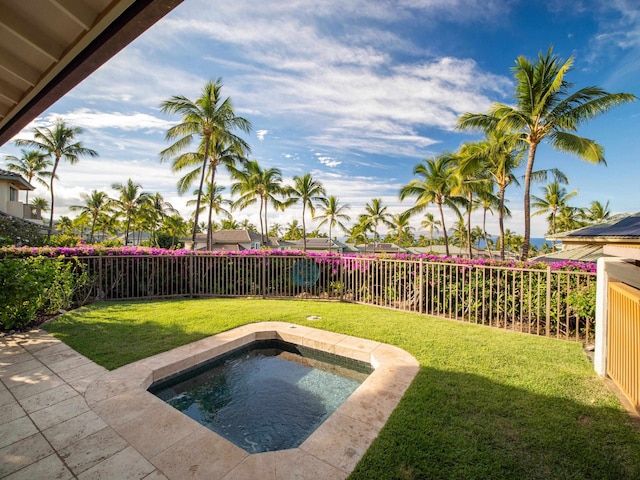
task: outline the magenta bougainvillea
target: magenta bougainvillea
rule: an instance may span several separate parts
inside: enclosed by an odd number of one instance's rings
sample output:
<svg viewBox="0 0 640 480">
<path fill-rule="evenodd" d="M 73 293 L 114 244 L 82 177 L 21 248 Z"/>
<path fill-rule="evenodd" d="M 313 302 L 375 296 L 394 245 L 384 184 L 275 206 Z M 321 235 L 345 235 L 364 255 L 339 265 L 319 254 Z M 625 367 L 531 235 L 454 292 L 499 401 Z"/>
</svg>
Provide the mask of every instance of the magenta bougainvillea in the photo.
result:
<svg viewBox="0 0 640 480">
<path fill-rule="evenodd" d="M 381 256 L 354 254 L 320 253 L 289 250 L 245 250 L 236 252 L 220 251 L 193 251 L 184 249 L 174 250 L 146 247 L 107 247 L 96 245 L 82 245 L 75 247 L 6 247 L 0 248 L 0 257 L 26 257 L 35 256 L 58 257 L 115 256 L 169 256 L 176 257 L 193 255 L 202 256 L 244 256 L 249 257 L 262 256 L 266 257 L 277 256 L 303 256 L 319 260 L 336 260 L 342 258 L 377 258 Z M 548 264 L 540 262 L 526 262 L 511 260 L 504 261 L 487 259 L 468 259 L 456 257 L 438 256 L 430 254 L 394 254 L 381 257 L 388 259 L 412 261 L 422 260 L 437 263 L 446 263 L 473 266 L 491 266 L 524 269 L 545 269 L 549 267 L 553 270 L 596 272 L 596 264 L 588 262 L 561 261 Z"/>
</svg>

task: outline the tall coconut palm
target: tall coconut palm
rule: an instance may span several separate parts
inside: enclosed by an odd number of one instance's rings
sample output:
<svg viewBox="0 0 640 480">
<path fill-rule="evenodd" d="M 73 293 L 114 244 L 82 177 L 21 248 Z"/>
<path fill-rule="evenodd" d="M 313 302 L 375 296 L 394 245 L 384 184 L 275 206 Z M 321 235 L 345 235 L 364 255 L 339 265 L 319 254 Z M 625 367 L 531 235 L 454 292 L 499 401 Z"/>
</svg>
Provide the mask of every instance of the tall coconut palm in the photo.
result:
<svg viewBox="0 0 640 480">
<path fill-rule="evenodd" d="M 271 204 L 277 209 L 283 210 L 290 202 L 282 197 L 285 193 L 285 189 L 282 185 L 282 180 L 281 171 L 276 168 L 262 169 L 256 160 L 250 160 L 244 163 L 243 170 L 235 169 L 231 169 L 232 176 L 236 181 L 232 184 L 231 193 L 241 195 L 234 203 L 234 208 L 240 208 L 242 209 L 259 202 L 260 206 L 260 225 L 261 241 L 263 245 L 266 245 L 266 234 L 268 231 L 268 205 Z"/>
<path fill-rule="evenodd" d="M 609 209 L 609 201 L 603 204 L 599 201 L 592 201 L 589 208 L 582 209 L 581 216 L 586 222 L 591 223 L 603 223 L 611 218 L 611 213 Z"/>
<path fill-rule="evenodd" d="M 57 170 L 61 160 L 65 160 L 73 165 L 83 156 L 97 157 L 98 153 L 91 149 L 85 147 L 81 142 L 75 139 L 83 133 L 83 129 L 79 127 L 73 127 L 66 124 L 63 119 L 58 119 L 52 128 L 35 128 L 33 132 L 33 139 L 19 139 L 14 141 L 15 145 L 31 147 L 38 149 L 49 159 L 53 161 L 53 167 L 50 174 L 49 190 L 51 195 L 50 216 L 48 232 L 49 237 L 53 232 L 54 200 L 55 202 L 54 187 L 54 181 L 57 177 Z"/>
<path fill-rule="evenodd" d="M 125 184 L 117 183 L 112 184 L 112 188 L 119 193 L 119 198 L 114 200 L 114 205 L 125 215 L 125 246 L 128 245 L 129 236 L 131 224 L 134 216 L 140 207 L 147 199 L 150 194 L 139 191 L 143 188 L 140 184 L 134 183 L 132 179 L 129 179 Z"/>
<path fill-rule="evenodd" d="M 329 253 L 331 253 L 333 240 L 332 233 L 332 229 L 336 226 L 340 227 L 343 231 L 347 231 L 342 221 L 350 221 L 350 217 L 345 212 L 350 209 L 349 205 L 340 205 L 337 197 L 332 195 L 332 196 L 321 198 L 321 205 L 322 212 L 317 218 L 322 221 L 318 224 L 319 228 L 327 223 L 329 227 Z"/>
<path fill-rule="evenodd" d="M 604 148 L 593 140 L 576 135 L 579 126 L 618 105 L 636 100 L 636 95 L 625 93 L 609 93 L 598 87 L 585 87 L 573 93 L 569 92 L 571 85 L 565 77 L 572 67 L 574 62 L 573 56 L 564 61 L 554 54 L 551 45 L 545 55 L 541 51 L 535 64 L 523 56 L 517 58 L 513 71 L 516 82 L 515 93 L 515 106 L 495 103 L 487 114 L 465 113 L 458 121 L 458 127 L 462 129 L 481 129 L 487 131 L 498 129 L 510 133 L 518 133 L 521 140 L 528 145 L 528 155 L 524 183 L 524 215 L 525 227 L 522 259 L 527 259 L 530 245 L 530 227 L 531 213 L 530 196 L 531 176 L 533 171 L 537 148 L 545 138 L 555 150 L 574 154 L 579 158 L 588 162 L 598 164 L 605 164 Z"/>
<path fill-rule="evenodd" d="M 292 203 L 302 203 L 302 221 L 303 243 L 303 251 L 306 252 L 307 236 L 305 216 L 307 206 L 312 215 L 312 219 L 315 214 L 316 204 L 326 195 L 326 191 L 320 182 L 314 180 L 309 172 L 301 176 L 293 176 L 294 184 L 287 190 L 287 194 Z"/>
<path fill-rule="evenodd" d="M 83 214 L 88 215 L 91 219 L 91 226 L 89 239 L 89 243 L 93 243 L 96 224 L 98 218 L 109 211 L 112 205 L 112 201 L 106 192 L 92 190 L 90 194 L 82 192 L 80 195 L 85 204 L 80 206 L 74 205 L 69 208 L 73 211 L 79 211 Z"/>
<path fill-rule="evenodd" d="M 411 231 L 413 228 L 410 224 L 410 219 L 413 213 L 410 209 L 392 216 L 389 221 L 390 230 L 389 235 L 394 239 L 394 243 L 399 246 L 403 245 L 404 241 L 410 242 L 413 238 Z"/>
<path fill-rule="evenodd" d="M 432 212 L 427 212 L 424 217 L 423 221 L 421 222 L 420 227 L 425 229 L 429 231 L 430 235 L 430 245 L 434 245 L 434 240 L 433 233 L 439 231 L 438 227 L 442 225 L 441 221 L 435 219 L 435 217 Z"/>
<path fill-rule="evenodd" d="M 379 242 L 379 235 L 377 231 L 378 226 L 382 224 L 386 226 L 390 226 L 391 213 L 388 211 L 388 207 L 383 205 L 381 198 L 373 198 L 370 203 L 365 204 L 365 212 L 362 216 L 365 223 L 369 225 L 373 232 L 374 240 L 374 253 L 375 251 L 375 242 Z"/>
<path fill-rule="evenodd" d="M 231 218 L 231 212 L 223 207 L 227 206 L 231 207 L 233 202 L 231 200 L 223 198 L 222 193 L 225 189 L 225 187 L 214 184 L 212 189 L 211 185 L 207 183 L 205 195 L 201 195 L 202 200 L 200 207 L 200 213 L 202 213 L 207 207 L 217 215 L 223 214 L 227 218 Z M 207 224 L 203 223 L 203 228 L 213 231 L 212 225 L 213 223 L 211 218 Z M 198 202 L 195 198 L 186 202 L 186 206 L 192 207 Z M 198 193 L 196 190 L 193 194 L 197 197 Z M 212 248 L 209 244 L 207 248 Z"/>
<path fill-rule="evenodd" d="M 568 205 L 567 203 L 569 199 L 578 194 L 577 189 L 569 192 L 557 182 L 552 182 L 543 188 L 543 196 L 532 195 L 532 206 L 537 209 L 533 214 L 534 216 L 539 215 L 548 214 L 547 220 L 549 225 L 548 232 L 552 235 L 557 234 L 557 225 L 556 221 L 558 212 L 564 207 Z M 553 251 L 555 246 L 552 238 L 551 246 Z"/>
<path fill-rule="evenodd" d="M 173 144 L 159 154 L 161 160 L 173 158 L 177 161 L 186 149 L 192 144 L 194 137 L 198 137 L 202 152 L 202 163 L 192 235 L 192 248 L 195 248 L 199 212 L 200 208 L 201 196 L 204 191 L 204 183 L 208 164 L 211 169 L 210 185 L 214 185 L 217 162 L 213 154 L 215 145 L 242 145 L 248 152 L 249 146 L 233 132 L 237 129 L 247 133 L 251 130 L 251 123 L 246 119 L 236 115 L 230 98 L 222 99 L 221 93 L 222 81 L 219 77 L 215 82 L 211 81 L 206 83 L 199 98 L 191 100 L 183 96 L 173 96 L 161 104 L 161 108 L 164 113 L 177 114 L 182 116 L 182 121 L 168 130 L 165 136 L 167 140 L 176 140 Z M 195 155 L 187 153 L 188 158 Z M 184 191 L 189 190 L 185 186 Z"/>
<path fill-rule="evenodd" d="M 436 158 L 426 159 L 415 167 L 413 173 L 421 178 L 410 180 L 400 191 L 400 199 L 404 200 L 408 197 L 416 197 L 415 205 L 410 210 L 416 212 L 423 212 L 430 204 L 436 204 L 440 214 L 440 220 L 443 230 L 446 255 L 449 256 L 449 242 L 445 223 L 443 206 L 446 206 L 454 211 L 460 218 L 460 213 L 452 193 L 455 183 L 455 174 L 457 163 L 456 156 L 449 154 L 444 154 Z"/>
<path fill-rule="evenodd" d="M 46 154 L 39 150 L 28 150 L 21 149 L 22 157 L 17 157 L 10 155 L 5 155 L 8 170 L 18 174 L 25 178 L 31 184 L 35 181 L 48 189 L 48 184 L 44 178 L 49 178 L 51 174 L 48 170 L 53 164 Z M 26 204 L 29 204 L 29 192 L 27 189 L 26 196 Z"/>
<path fill-rule="evenodd" d="M 158 192 L 147 195 L 142 203 L 141 216 L 146 227 L 149 228 L 151 235 L 151 243 L 156 246 L 158 246 L 158 242 L 157 233 L 161 224 L 166 217 L 174 214 L 178 214 L 178 211 L 174 208 L 170 202 L 164 200 L 163 196 Z"/>
</svg>

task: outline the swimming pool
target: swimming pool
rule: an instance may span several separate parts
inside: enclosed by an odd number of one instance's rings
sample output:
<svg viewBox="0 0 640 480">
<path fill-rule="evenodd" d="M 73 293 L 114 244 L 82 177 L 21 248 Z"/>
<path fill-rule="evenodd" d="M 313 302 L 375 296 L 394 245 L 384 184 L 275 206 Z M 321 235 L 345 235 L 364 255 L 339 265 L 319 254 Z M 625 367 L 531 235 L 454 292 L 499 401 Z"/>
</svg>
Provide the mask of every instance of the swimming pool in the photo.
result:
<svg viewBox="0 0 640 480">
<path fill-rule="evenodd" d="M 332 414 L 354 392 L 373 370 L 370 364 L 273 339 L 257 341 L 227 354 L 152 385 L 149 391 L 175 408 L 250 453 L 268 452 L 296 448 Z"/>
</svg>

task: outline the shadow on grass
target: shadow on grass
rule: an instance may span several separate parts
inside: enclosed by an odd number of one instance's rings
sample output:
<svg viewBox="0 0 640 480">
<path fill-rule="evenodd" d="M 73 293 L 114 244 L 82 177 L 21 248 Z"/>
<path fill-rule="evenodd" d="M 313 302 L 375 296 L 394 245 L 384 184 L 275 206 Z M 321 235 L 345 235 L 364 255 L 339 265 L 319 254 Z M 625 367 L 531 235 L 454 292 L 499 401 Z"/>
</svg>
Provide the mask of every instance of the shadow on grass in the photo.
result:
<svg viewBox="0 0 640 480">
<path fill-rule="evenodd" d="M 385 427 L 349 479 L 613 479 L 640 479 L 640 432 L 623 410 L 612 407 L 586 405 L 571 399 L 548 396 L 502 384 L 477 375 L 443 371 L 431 368 L 422 368 Z"/>
</svg>

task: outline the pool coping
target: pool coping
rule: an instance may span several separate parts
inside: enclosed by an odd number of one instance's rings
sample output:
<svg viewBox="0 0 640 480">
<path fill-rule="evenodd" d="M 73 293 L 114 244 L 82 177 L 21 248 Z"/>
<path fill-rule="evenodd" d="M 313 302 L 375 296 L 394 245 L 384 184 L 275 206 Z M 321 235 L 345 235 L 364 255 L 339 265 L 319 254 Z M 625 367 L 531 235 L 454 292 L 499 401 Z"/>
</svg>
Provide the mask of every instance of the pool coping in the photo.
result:
<svg viewBox="0 0 640 480">
<path fill-rule="evenodd" d="M 419 370 L 418 361 L 407 352 L 392 345 L 286 322 L 263 322 L 245 325 L 124 366 L 103 375 L 86 388 L 85 399 L 89 407 L 169 479 L 202 478 L 227 480 L 253 478 L 272 478 L 276 480 L 294 478 L 344 479 L 351 473 L 386 422 Z M 188 417 L 146 390 L 153 383 L 257 340 L 276 339 L 370 363 L 374 370 L 343 404 L 296 449 L 251 454 Z"/>
</svg>

